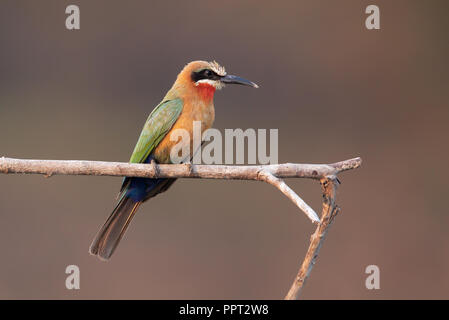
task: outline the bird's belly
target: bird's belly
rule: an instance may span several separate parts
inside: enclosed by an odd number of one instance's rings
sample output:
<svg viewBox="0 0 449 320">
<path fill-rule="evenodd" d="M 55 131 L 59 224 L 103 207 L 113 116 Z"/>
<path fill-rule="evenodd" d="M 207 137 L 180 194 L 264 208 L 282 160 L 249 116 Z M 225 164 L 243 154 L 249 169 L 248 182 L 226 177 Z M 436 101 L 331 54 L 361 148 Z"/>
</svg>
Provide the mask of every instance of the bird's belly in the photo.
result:
<svg viewBox="0 0 449 320">
<path fill-rule="evenodd" d="M 189 108 L 189 106 L 185 105 L 180 116 L 172 128 L 154 150 L 153 155 L 156 161 L 160 163 L 171 163 L 170 154 L 172 149 L 176 144 L 178 150 L 182 150 L 183 144 L 189 148 L 190 156 L 191 158 L 194 154 L 193 145 L 193 140 L 194 134 L 193 130 L 194 121 L 201 121 L 201 134 L 212 126 L 214 119 L 214 108 L 213 103 L 209 105 L 201 105 L 194 108 Z M 183 139 L 174 131 L 178 129 L 184 129 L 188 135 L 188 139 Z M 175 132 L 172 139 L 171 140 L 171 135 Z M 196 144 L 200 145 L 201 141 Z"/>
</svg>

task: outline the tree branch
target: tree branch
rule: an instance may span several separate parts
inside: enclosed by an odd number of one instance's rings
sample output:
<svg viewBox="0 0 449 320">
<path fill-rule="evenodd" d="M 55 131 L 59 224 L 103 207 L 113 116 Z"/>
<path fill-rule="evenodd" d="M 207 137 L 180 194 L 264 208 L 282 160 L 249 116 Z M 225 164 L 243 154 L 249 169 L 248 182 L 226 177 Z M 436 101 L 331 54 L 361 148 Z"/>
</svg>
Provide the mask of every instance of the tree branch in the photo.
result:
<svg viewBox="0 0 449 320">
<path fill-rule="evenodd" d="M 289 163 L 273 165 L 260 165 L 240 166 L 218 165 L 170 164 L 134 164 L 118 162 L 85 161 L 69 160 L 31 160 L 7 158 L 3 157 L 0 160 L 0 173 L 9 174 L 13 173 L 32 174 L 42 174 L 48 177 L 55 175 L 78 175 L 119 176 L 157 178 L 191 178 L 214 179 L 230 179 L 264 181 L 276 187 L 307 215 L 309 219 L 318 224 L 317 228 L 312 237 L 306 256 L 290 289 L 285 299 L 297 299 L 315 263 L 320 249 L 329 228 L 339 210 L 335 203 L 336 190 L 338 183 L 337 175 L 342 172 L 360 167 L 362 162 L 361 158 L 355 158 L 331 164 L 295 164 Z M 321 219 L 309 205 L 305 202 L 282 180 L 284 178 L 307 178 L 320 180 L 323 193 L 323 205 Z"/>
<path fill-rule="evenodd" d="M 355 158 L 331 164 L 296 164 L 288 163 L 284 164 L 268 165 L 235 166 L 221 165 L 165 164 L 141 164 L 117 162 L 88 161 L 70 160 L 39 160 L 17 159 L 2 157 L 0 160 L 0 173 L 6 173 L 42 174 L 47 176 L 58 175 L 82 175 L 115 176 L 143 177 L 154 178 L 188 178 L 221 179 L 260 180 L 258 175 L 260 171 L 265 171 L 270 173 L 279 178 L 304 178 L 321 179 L 330 176 L 336 175 L 343 171 L 358 168 L 361 164 L 361 158 Z"/>
<path fill-rule="evenodd" d="M 323 193 L 323 204 L 321 220 L 315 231 L 311 237 L 310 244 L 303 262 L 291 287 L 285 298 L 287 300 L 294 300 L 298 299 L 302 289 L 314 265 L 315 265 L 318 254 L 329 228 L 338 212 L 341 210 L 336 206 L 335 201 L 337 185 L 339 184 L 338 180 L 335 176 L 328 178 L 324 178 L 320 181 Z"/>
</svg>

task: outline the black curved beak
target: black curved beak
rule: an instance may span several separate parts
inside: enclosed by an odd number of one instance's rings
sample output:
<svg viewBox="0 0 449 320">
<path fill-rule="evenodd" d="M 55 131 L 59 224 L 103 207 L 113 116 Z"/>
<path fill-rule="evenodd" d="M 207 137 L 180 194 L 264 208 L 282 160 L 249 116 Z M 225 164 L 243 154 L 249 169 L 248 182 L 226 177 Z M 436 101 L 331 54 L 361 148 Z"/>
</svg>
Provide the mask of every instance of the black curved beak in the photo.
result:
<svg viewBox="0 0 449 320">
<path fill-rule="evenodd" d="M 224 82 L 222 83 L 237 84 L 249 86 L 256 88 L 260 87 L 255 83 L 240 77 L 233 75 L 227 75 L 222 77 L 221 77 L 220 81 Z"/>
</svg>

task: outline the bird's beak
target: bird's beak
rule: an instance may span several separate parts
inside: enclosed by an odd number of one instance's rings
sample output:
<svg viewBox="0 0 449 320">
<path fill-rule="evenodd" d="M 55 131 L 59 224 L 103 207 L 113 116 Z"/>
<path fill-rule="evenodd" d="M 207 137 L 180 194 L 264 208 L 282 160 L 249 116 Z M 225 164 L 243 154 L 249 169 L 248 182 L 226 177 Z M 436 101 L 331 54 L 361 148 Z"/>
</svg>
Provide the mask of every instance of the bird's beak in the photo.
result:
<svg viewBox="0 0 449 320">
<path fill-rule="evenodd" d="M 233 75 L 227 75 L 222 77 L 221 77 L 220 81 L 224 83 L 233 84 L 237 84 L 249 86 L 256 88 L 260 87 L 255 83 L 240 77 Z"/>
</svg>

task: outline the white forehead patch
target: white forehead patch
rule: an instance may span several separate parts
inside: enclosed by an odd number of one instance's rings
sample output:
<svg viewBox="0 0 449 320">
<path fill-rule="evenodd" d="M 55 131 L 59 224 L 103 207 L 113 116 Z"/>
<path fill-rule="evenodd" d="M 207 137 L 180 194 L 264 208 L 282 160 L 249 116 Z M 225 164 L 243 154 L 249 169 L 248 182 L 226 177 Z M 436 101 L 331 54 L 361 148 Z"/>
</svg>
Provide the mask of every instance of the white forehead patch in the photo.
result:
<svg viewBox="0 0 449 320">
<path fill-rule="evenodd" d="M 210 67 L 214 72 L 220 76 L 225 76 L 226 74 L 225 68 L 224 67 L 219 65 L 216 61 L 212 61 L 214 62 L 209 62 Z"/>
</svg>

